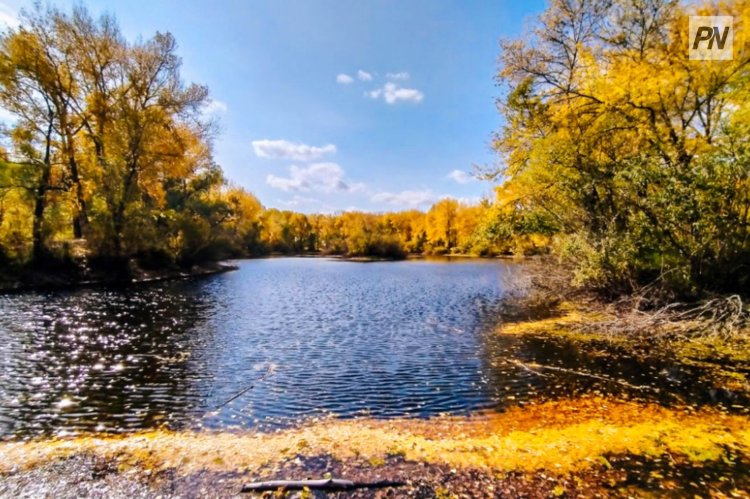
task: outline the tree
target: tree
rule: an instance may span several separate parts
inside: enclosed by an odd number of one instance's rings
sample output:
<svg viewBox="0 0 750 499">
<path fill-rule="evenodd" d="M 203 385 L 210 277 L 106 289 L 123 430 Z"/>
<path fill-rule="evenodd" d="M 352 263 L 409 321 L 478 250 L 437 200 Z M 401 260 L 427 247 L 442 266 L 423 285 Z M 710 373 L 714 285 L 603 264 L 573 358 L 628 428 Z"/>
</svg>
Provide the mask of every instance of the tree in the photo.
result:
<svg viewBox="0 0 750 499">
<path fill-rule="evenodd" d="M 3 164 L 1 192 L 13 192 L 13 203 L 30 202 L 32 260 L 39 261 L 49 257 L 48 238 L 84 239 L 95 255 L 123 260 L 152 252 L 167 252 L 179 259 L 192 258 L 225 233 L 223 225 L 234 208 L 218 198 L 225 181 L 211 154 L 212 125 L 200 113 L 209 96 L 205 87 L 183 83 L 175 39 L 167 32 L 131 45 L 123 39 L 113 18 L 107 15 L 95 20 L 80 6 L 69 14 L 36 4 L 33 10 L 22 15 L 22 25 L 0 35 L 0 105 L 17 117 L 7 134 L 11 145 Z M 73 221 L 69 229 L 59 223 L 61 216 Z M 177 241 L 189 241 L 189 247 L 176 248 Z"/>
<path fill-rule="evenodd" d="M 23 189 L 33 199 L 32 256 L 37 262 L 45 258 L 44 216 L 47 207 L 49 190 L 64 188 L 64 184 L 55 181 L 61 178 L 53 172 L 55 157 L 54 147 L 59 138 L 56 134 L 57 112 L 56 69 L 45 56 L 45 49 L 41 40 L 33 33 L 22 30 L 0 39 L 0 104 L 19 118 L 9 133 L 18 157 L 5 164 L 6 169 L 15 168 L 17 175 L 3 187 Z"/>
<path fill-rule="evenodd" d="M 578 281 L 604 288 L 625 290 L 666 272 L 674 288 L 690 294 L 702 288 L 735 288 L 750 285 L 750 279 L 738 284 L 732 276 L 740 269 L 748 277 L 748 262 L 747 162 L 737 154 L 737 144 L 746 141 L 737 119 L 747 108 L 748 55 L 745 32 L 738 30 L 734 60 L 706 63 L 686 60 L 686 7 L 668 0 L 554 0 L 530 38 L 504 42 L 500 78 L 508 93 L 501 107 L 507 123 L 495 141 L 508 166 L 495 173 L 502 175 L 509 189 L 525 193 L 524 204 L 568 234 L 567 253 L 578 267 Z M 744 22 L 750 14 L 747 2 L 728 3 L 725 10 Z M 698 13 L 711 10 L 708 5 L 696 8 Z"/>
<path fill-rule="evenodd" d="M 450 252 L 456 245 L 457 232 L 456 221 L 459 204 L 455 199 L 447 198 L 439 201 L 430 208 L 427 215 L 427 236 L 433 243 L 434 249 L 441 248 L 437 251 L 446 252 Z"/>
</svg>

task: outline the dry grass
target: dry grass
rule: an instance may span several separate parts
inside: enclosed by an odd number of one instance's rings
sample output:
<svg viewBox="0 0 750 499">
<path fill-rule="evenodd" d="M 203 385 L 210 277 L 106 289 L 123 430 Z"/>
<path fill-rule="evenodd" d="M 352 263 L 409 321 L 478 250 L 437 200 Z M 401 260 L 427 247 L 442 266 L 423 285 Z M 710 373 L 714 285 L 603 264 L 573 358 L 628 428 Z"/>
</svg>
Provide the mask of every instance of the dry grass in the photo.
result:
<svg viewBox="0 0 750 499">
<path fill-rule="evenodd" d="M 514 275 L 507 287 L 512 290 L 507 299 L 503 316 L 505 321 L 499 330 L 504 334 L 548 336 L 562 337 L 578 342 L 597 344 L 607 343 L 635 351 L 672 355 L 678 360 L 693 363 L 720 365 L 744 372 L 750 369 L 750 306 L 738 295 L 710 297 L 698 303 L 665 302 L 665 296 L 657 281 L 615 301 L 606 302 L 595 295 L 570 287 L 570 274 L 554 262 L 540 260 L 524 265 L 524 272 Z"/>
</svg>

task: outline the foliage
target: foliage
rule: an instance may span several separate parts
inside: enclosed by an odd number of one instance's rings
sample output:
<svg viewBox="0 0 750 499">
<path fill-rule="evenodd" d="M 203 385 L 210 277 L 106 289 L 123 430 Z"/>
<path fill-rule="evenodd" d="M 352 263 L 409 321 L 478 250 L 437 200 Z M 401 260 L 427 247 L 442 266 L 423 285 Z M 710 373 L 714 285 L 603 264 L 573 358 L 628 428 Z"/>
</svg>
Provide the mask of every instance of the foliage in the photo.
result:
<svg viewBox="0 0 750 499">
<path fill-rule="evenodd" d="M 0 151 L 0 264 L 48 264 L 70 256 L 68 248 L 77 247 L 76 256 L 107 264 L 137 259 L 142 266 L 188 265 L 227 257 L 274 253 L 293 254 L 312 253 L 401 258 L 410 253 L 491 255 L 545 251 L 554 221 L 508 209 L 508 189 L 498 190 L 498 200 L 469 206 L 452 199 L 439 200 L 427 213 L 415 210 L 381 214 L 350 212 L 327 215 L 265 209 L 252 194 L 228 183 L 212 155 L 213 124 L 203 111 L 210 101 L 207 88 L 182 81 L 176 40 L 170 33 L 157 33 L 149 39 L 130 42 L 123 37 L 114 18 L 106 15 L 95 20 L 82 6 L 67 12 L 37 4 L 30 12 L 23 12 L 21 25 L 0 35 L 0 105 L 16 118 L 4 131 L 6 149 Z"/>
<path fill-rule="evenodd" d="M 259 219 L 258 245 L 254 247 L 254 251 L 288 254 L 316 253 L 391 258 L 401 258 L 408 254 L 426 254 L 441 255 L 460 254 L 484 256 L 516 253 L 523 254 L 544 251 L 550 241 L 534 232 L 522 236 L 534 238 L 535 243 L 521 244 L 522 237 L 494 230 L 496 224 L 506 223 L 505 214 L 495 209 L 493 204 L 486 201 L 475 205 L 466 205 L 448 197 L 435 203 L 426 213 L 416 210 L 383 213 L 347 212 L 329 215 L 319 214 L 308 215 L 287 211 L 268 209 L 262 212 Z"/>
<path fill-rule="evenodd" d="M 64 439 L 1 443 L 0 450 L 5 458 L 0 464 L 0 472 L 37 466 L 62 458 L 83 454 L 118 460 L 123 471 L 142 466 L 158 471 L 177 467 L 185 474 L 208 470 L 229 471 L 256 471 L 271 463 L 282 463 L 300 456 L 331 455 L 341 460 L 364 458 L 373 462 L 387 462 L 388 456 L 399 455 L 410 461 L 441 464 L 460 469 L 487 469 L 497 472 L 519 472 L 541 470 L 556 475 L 594 468 L 613 455 L 658 458 L 665 455 L 700 466 L 727 458 L 729 449 L 747 450 L 750 440 L 747 415 L 730 415 L 709 408 L 671 409 L 652 404 L 610 400 L 598 397 L 585 397 L 510 408 L 506 411 L 472 418 L 443 417 L 430 420 L 408 419 L 381 421 L 369 419 L 344 420 L 334 419 L 277 432 L 213 433 L 173 432 L 162 430 L 118 436 L 85 435 Z"/>
<path fill-rule="evenodd" d="M 113 18 L 105 16 L 95 20 L 81 7 L 69 13 L 37 4 L 32 11 L 23 13 L 21 27 L 7 30 L 0 38 L 0 104 L 15 116 L 15 122 L 4 131 L 10 145 L 0 164 L 0 193 L 2 197 L 0 236 L 3 252 L 18 261 L 49 259 L 57 241 L 85 240 L 91 254 L 117 259 L 160 254 L 170 261 L 185 262 L 214 247 L 227 227 L 221 225 L 241 208 L 233 206 L 220 169 L 213 161 L 211 151 L 211 124 L 204 119 L 200 109 L 208 102 L 207 88 L 182 82 L 176 42 L 170 34 L 157 33 L 151 39 L 130 43 L 123 39 Z"/>
<path fill-rule="evenodd" d="M 689 61 L 687 54 L 687 20 L 690 13 L 710 15 L 715 10 L 712 3 L 687 6 L 668 0 L 553 0 L 530 37 L 504 42 L 499 77 L 508 92 L 500 106 L 506 122 L 495 143 L 505 160 L 505 168 L 491 173 L 503 176 L 504 189 L 518 198 L 517 218 L 526 221 L 521 227 L 509 227 L 510 232 L 521 233 L 526 224 L 538 225 L 543 233 L 558 231 L 563 235 L 557 253 L 577 269 L 577 283 L 617 293 L 662 276 L 668 288 L 689 296 L 705 290 L 750 292 L 750 196 L 748 140 L 750 57 L 745 29 L 750 19 L 750 3 L 740 0 L 722 3 L 720 12 L 735 16 L 734 60 L 727 61 Z"/>
</svg>

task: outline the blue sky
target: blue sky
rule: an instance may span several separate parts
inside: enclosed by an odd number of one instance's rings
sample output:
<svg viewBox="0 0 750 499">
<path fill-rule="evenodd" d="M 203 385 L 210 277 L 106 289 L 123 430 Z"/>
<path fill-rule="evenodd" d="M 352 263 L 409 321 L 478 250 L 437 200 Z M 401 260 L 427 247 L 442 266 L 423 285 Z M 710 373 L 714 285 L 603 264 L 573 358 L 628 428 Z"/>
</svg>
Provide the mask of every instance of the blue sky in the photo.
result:
<svg viewBox="0 0 750 499">
<path fill-rule="evenodd" d="M 499 92 L 493 80 L 501 37 L 515 37 L 544 6 L 543 1 L 515 2 L 507 0 L 458 1 L 436 0 L 267 0 L 198 2 L 190 0 L 90 0 L 83 3 L 94 13 L 105 11 L 115 14 L 127 38 L 148 37 L 158 30 L 172 32 L 179 42 L 185 79 L 208 85 L 215 100 L 209 111 L 219 119 L 221 130 L 214 153 L 231 181 L 255 193 L 266 206 L 309 212 L 355 209 L 371 211 L 424 208 L 443 196 L 473 201 L 491 193 L 492 184 L 471 178 L 473 164 L 492 164 L 496 159 L 490 148 L 491 135 L 502 123 L 494 105 Z M 32 0 L 0 1 L 0 19 L 10 20 Z M 62 7 L 75 3 L 66 0 L 54 3 Z"/>
</svg>

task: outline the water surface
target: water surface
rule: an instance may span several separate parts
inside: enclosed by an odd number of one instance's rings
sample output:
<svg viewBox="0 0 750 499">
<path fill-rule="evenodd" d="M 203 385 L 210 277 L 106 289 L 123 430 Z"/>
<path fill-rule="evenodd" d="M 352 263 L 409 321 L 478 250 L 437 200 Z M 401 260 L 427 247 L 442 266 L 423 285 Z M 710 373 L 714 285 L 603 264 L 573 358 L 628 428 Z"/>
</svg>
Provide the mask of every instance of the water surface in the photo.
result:
<svg viewBox="0 0 750 499">
<path fill-rule="evenodd" d="M 445 412 L 460 413 L 496 406 L 499 398 L 482 351 L 481 335 L 492 326 L 505 281 L 514 266 L 496 261 L 475 260 L 357 263 L 323 259 L 287 258 L 241 261 L 238 271 L 206 278 L 119 289 L 82 289 L 73 291 L 25 294 L 0 298 L 0 433 L 5 436 L 48 434 L 79 430 L 124 431 L 166 424 L 173 427 L 271 427 L 318 415 L 427 416 Z"/>
<path fill-rule="evenodd" d="M 517 337 L 496 334 L 499 312 L 507 287 L 524 267 L 495 260 L 440 260 L 364 263 L 314 258 L 286 258 L 241 261 L 238 271 L 204 278 L 112 289 L 106 288 L 0 296 L 0 439 L 89 431 L 123 432 L 157 427 L 227 429 L 241 428 L 272 429 L 323 416 L 426 417 L 444 413 L 461 414 L 583 394 L 597 394 L 644 399 L 669 404 L 717 404 L 730 410 L 744 410 L 749 404 L 743 394 L 717 388 L 701 369 L 665 359 L 647 361 L 624 354 L 609 356 L 554 338 Z"/>
</svg>

